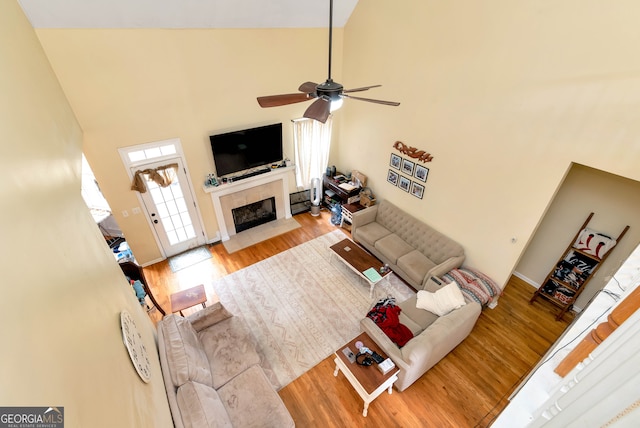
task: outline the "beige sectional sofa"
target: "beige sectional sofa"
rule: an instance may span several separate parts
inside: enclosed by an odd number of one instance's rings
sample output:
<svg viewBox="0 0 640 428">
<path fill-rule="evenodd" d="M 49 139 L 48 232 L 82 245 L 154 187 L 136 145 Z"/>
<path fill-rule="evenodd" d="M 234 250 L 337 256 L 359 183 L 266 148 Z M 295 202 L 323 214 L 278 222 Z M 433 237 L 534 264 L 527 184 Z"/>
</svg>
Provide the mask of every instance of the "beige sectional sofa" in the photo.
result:
<svg viewBox="0 0 640 428">
<path fill-rule="evenodd" d="M 353 214 L 352 229 L 352 236 L 354 240 L 382 261 L 390 266 L 392 270 L 417 290 L 422 289 L 431 276 L 439 277 L 453 269 L 461 266 L 465 258 L 464 251 L 461 245 L 387 201 L 383 200 L 378 204 L 357 212 Z"/>
<path fill-rule="evenodd" d="M 185 318 L 174 314 L 164 317 L 157 325 L 159 355 L 171 412 L 176 427 L 293 427 L 294 423 L 284 404 L 259 365 L 260 360 L 246 325 L 241 319 L 230 314 L 219 302 Z"/>
<path fill-rule="evenodd" d="M 394 362 L 399 369 L 398 378 L 394 385 L 399 391 L 403 391 L 443 358 L 465 339 L 471 332 L 481 313 L 481 305 L 474 301 L 441 316 L 416 307 L 417 297 L 415 296 L 397 305 L 402 309 L 398 321 L 409 328 L 415 336 L 402 347 L 398 347 L 370 318 L 364 317 L 360 323 L 362 331 L 366 332 Z M 432 281 L 428 281 L 423 290 L 431 292 L 437 291 L 440 287 Z"/>
</svg>

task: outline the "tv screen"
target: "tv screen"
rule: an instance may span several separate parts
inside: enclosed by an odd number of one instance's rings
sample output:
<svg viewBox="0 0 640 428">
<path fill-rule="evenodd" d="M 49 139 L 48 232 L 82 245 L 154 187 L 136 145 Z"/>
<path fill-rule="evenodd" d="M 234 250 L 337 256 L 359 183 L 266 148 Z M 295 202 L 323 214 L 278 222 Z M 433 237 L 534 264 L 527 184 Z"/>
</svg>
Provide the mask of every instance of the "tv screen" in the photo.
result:
<svg viewBox="0 0 640 428">
<path fill-rule="evenodd" d="M 269 125 L 209 136 L 217 175 L 219 177 L 282 161 L 283 157 L 282 142 L 282 123 Z"/>
</svg>

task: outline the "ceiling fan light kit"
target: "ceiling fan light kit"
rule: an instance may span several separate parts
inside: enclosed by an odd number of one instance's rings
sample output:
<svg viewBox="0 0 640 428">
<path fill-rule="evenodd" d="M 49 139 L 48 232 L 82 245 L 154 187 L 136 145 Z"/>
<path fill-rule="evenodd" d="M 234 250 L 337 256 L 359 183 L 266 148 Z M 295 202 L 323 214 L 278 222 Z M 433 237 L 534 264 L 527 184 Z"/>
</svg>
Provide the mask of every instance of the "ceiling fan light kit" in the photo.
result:
<svg viewBox="0 0 640 428">
<path fill-rule="evenodd" d="M 391 106 L 398 106 L 400 102 L 387 101 L 353 96 L 347 94 L 353 92 L 360 92 L 382 86 L 380 85 L 375 85 L 351 89 L 344 89 L 343 85 L 332 80 L 331 75 L 332 47 L 332 34 L 333 0 L 330 0 L 329 23 L 329 44 L 328 67 L 328 78 L 324 83 L 318 84 L 311 82 L 306 82 L 300 85 L 298 93 L 286 94 L 258 97 L 257 101 L 262 108 L 282 106 L 307 101 L 312 99 L 316 99 L 307 109 L 303 116 L 312 119 L 325 123 L 328 118 L 330 113 L 340 108 L 345 98 Z"/>
</svg>

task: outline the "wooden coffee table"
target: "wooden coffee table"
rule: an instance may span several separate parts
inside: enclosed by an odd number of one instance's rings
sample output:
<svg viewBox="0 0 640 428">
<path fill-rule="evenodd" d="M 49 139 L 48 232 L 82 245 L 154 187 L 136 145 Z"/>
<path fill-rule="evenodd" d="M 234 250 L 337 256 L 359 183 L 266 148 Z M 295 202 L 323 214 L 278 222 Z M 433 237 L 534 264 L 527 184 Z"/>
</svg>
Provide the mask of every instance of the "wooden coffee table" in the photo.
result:
<svg viewBox="0 0 640 428">
<path fill-rule="evenodd" d="M 336 367 L 333 375 L 337 377 L 339 371 L 341 371 L 356 391 L 364 401 L 363 417 L 367 416 L 368 408 L 369 404 L 385 390 L 392 395 L 392 387 L 394 382 L 398 379 L 397 374 L 399 370 L 396 366 L 384 376 L 378 368 L 376 363 L 370 366 L 363 366 L 349 360 L 342 350 L 348 347 L 354 354 L 357 354 L 356 342 L 360 341 L 368 348 L 376 352 L 386 359 L 387 357 L 376 344 L 367 334 L 363 332 L 358 336 L 334 352 Z"/>
<path fill-rule="evenodd" d="M 171 309 L 173 313 L 180 312 L 180 315 L 184 316 L 182 312 L 185 309 L 189 308 L 198 304 L 202 304 L 202 307 L 205 308 L 207 299 L 205 291 L 204 285 L 200 285 L 171 294 L 170 298 L 171 304 Z"/>
<path fill-rule="evenodd" d="M 336 256 L 345 264 L 369 284 L 370 288 L 370 293 L 369 298 L 373 297 L 374 286 L 383 279 L 387 278 L 391 273 L 391 269 L 384 274 L 380 274 L 380 269 L 384 264 L 379 260 L 364 250 L 350 239 L 344 239 L 330 247 L 331 254 Z M 372 267 L 381 277 L 376 281 L 371 281 L 363 272 Z"/>
</svg>

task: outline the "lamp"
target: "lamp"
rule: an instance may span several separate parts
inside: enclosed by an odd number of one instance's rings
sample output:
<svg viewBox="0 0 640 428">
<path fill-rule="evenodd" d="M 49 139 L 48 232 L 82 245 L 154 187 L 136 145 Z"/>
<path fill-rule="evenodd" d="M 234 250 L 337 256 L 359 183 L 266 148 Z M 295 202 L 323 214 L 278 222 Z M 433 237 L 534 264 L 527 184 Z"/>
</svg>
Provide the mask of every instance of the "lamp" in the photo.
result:
<svg viewBox="0 0 640 428">
<path fill-rule="evenodd" d="M 341 108 L 343 104 L 343 100 L 344 101 L 342 97 L 339 98 L 331 101 L 330 110 L 331 113 Z"/>
</svg>

